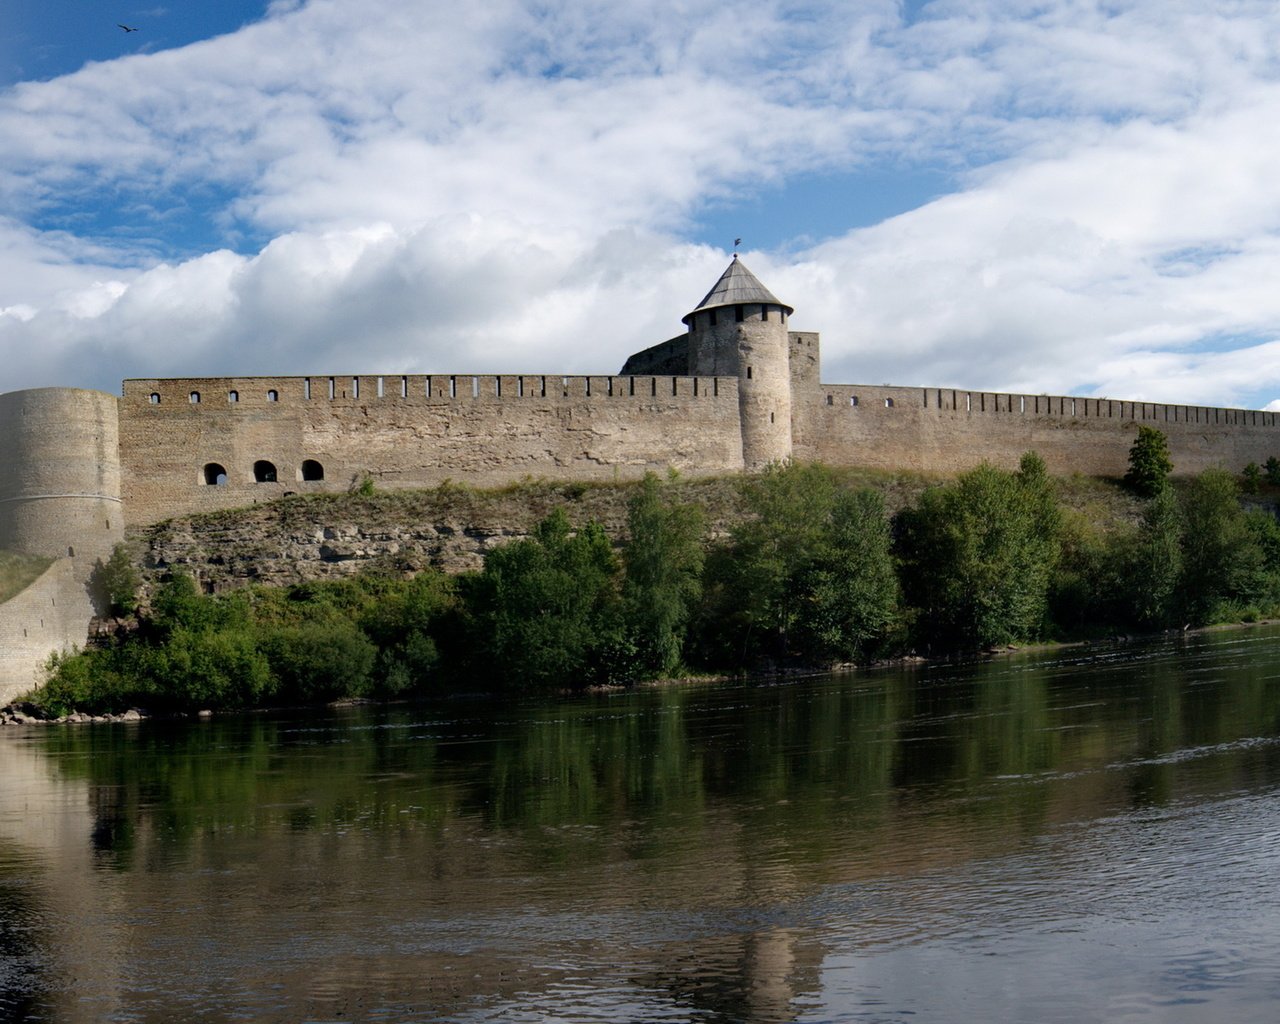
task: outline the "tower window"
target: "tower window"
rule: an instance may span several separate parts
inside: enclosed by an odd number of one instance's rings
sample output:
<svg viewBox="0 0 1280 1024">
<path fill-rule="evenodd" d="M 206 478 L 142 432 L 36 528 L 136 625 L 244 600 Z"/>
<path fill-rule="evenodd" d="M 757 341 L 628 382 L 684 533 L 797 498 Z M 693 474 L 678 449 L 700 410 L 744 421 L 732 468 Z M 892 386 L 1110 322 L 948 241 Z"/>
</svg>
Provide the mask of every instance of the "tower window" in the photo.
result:
<svg viewBox="0 0 1280 1024">
<path fill-rule="evenodd" d="M 277 390 L 272 389 L 267 391 L 267 402 L 277 402 L 279 398 L 279 395 Z"/>
<path fill-rule="evenodd" d="M 192 404 L 199 404 L 201 399 L 200 393 L 197 391 L 192 391 L 189 395 L 189 402 Z"/>
<path fill-rule="evenodd" d="M 230 390 L 228 393 L 228 399 L 229 403 L 237 403 L 239 399 L 238 391 L 234 390 Z"/>
<path fill-rule="evenodd" d="M 734 306 L 735 312 L 735 322 L 743 322 L 745 318 L 744 310 L 744 306 L 740 304 Z"/>
<path fill-rule="evenodd" d="M 322 481 L 324 478 L 324 472 L 322 464 L 315 460 L 308 459 L 303 461 L 301 468 L 301 476 L 303 481 Z"/>
<path fill-rule="evenodd" d="M 255 462 L 253 466 L 255 482 L 262 483 L 277 482 L 277 473 L 275 465 L 269 461 L 265 460 L 259 460 Z"/>
<path fill-rule="evenodd" d="M 760 317 L 762 322 L 767 322 L 769 319 L 769 312 L 767 306 L 762 305 L 760 308 Z"/>
<path fill-rule="evenodd" d="M 753 370 L 751 366 L 746 367 L 747 372 L 746 373 L 747 379 L 752 379 L 753 375 Z"/>
<path fill-rule="evenodd" d="M 709 317 L 709 326 L 717 326 L 717 314 L 715 310 L 711 310 L 708 315 Z"/>
<path fill-rule="evenodd" d="M 161 396 L 156 392 L 152 392 L 149 397 L 150 404 L 160 404 Z"/>
</svg>

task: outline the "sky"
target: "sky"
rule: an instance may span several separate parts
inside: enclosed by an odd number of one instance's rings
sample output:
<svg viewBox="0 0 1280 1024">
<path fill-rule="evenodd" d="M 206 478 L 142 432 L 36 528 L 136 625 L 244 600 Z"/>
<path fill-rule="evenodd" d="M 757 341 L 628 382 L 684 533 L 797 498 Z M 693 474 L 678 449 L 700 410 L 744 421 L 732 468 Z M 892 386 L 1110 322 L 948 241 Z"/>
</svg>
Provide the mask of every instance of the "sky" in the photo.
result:
<svg viewBox="0 0 1280 1024">
<path fill-rule="evenodd" d="M 416 0 L 187 0 L 171 7 L 98 0 L 7 0 L 0 52 L 0 392 L 44 385 L 119 389 L 122 377 L 618 371 L 627 354 L 670 337 L 727 265 L 739 236 L 742 260 L 794 312 L 791 328 L 822 332 L 823 379 L 1280 409 L 1280 4 L 1250 0 L 754 0 L 746 5 L 696 0 L 490 0 L 472 5 Z"/>
</svg>

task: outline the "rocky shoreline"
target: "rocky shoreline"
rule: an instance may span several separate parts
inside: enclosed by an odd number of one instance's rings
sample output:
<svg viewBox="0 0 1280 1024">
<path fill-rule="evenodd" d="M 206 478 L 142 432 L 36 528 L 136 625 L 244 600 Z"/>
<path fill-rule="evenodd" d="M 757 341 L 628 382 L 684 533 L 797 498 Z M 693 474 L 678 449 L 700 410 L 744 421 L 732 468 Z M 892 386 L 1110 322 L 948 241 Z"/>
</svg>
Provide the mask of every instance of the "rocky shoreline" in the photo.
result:
<svg viewBox="0 0 1280 1024">
<path fill-rule="evenodd" d="M 41 725 L 95 723 L 121 723 L 138 722 L 156 717 L 144 709 L 132 708 L 117 714 L 95 715 L 83 712 L 74 712 L 56 717 L 44 717 L 37 706 L 27 702 L 16 702 L 0 708 L 0 727 L 12 725 Z M 171 714 L 163 717 L 181 719 L 213 717 L 212 710 L 202 710 L 191 714 Z"/>
</svg>

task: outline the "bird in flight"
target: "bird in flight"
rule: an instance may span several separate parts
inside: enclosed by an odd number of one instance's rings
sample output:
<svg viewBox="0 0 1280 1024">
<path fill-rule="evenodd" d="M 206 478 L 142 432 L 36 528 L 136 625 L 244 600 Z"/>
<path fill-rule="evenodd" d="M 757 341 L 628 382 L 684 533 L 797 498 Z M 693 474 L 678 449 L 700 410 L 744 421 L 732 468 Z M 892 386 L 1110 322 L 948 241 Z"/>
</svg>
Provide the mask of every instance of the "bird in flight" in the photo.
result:
<svg viewBox="0 0 1280 1024">
<path fill-rule="evenodd" d="M 131 27 L 124 24 L 117 23 L 119 28 L 123 29 L 126 33 L 135 32 L 139 30 L 135 27 Z"/>
</svg>

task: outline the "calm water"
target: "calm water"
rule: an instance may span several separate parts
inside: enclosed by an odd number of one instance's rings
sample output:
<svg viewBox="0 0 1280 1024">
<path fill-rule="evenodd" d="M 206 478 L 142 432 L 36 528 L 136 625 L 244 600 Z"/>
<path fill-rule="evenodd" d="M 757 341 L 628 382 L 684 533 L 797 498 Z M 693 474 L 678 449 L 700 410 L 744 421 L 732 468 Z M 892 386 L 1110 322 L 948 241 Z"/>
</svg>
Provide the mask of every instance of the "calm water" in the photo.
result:
<svg viewBox="0 0 1280 1024">
<path fill-rule="evenodd" d="M 495 708 L 470 703 L 235 718 L 201 722 L 0 731 L 0 1019 L 67 1021 L 1168 1021 L 1273 1021 L 1280 1017 L 1280 629 L 1268 628 L 920 671 L 831 676 L 779 685 L 687 687 Z"/>
</svg>

